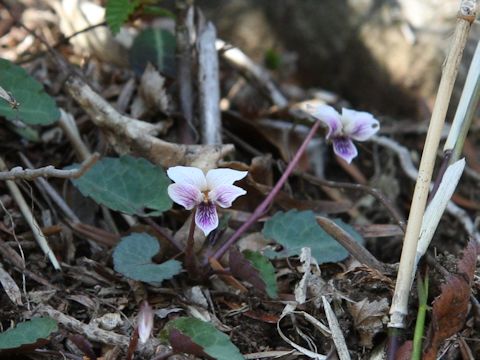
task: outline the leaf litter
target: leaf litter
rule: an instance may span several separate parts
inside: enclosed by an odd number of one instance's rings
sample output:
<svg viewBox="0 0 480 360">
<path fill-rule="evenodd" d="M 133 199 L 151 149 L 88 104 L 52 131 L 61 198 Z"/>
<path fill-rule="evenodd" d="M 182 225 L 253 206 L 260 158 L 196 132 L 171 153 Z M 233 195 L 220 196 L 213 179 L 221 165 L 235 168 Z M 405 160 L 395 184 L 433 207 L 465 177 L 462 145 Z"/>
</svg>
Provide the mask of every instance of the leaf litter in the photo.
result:
<svg viewBox="0 0 480 360">
<path fill-rule="evenodd" d="M 155 314 L 151 337 L 135 347 L 134 359 L 184 357 L 183 353 L 214 359 L 272 358 L 280 354 L 284 359 L 332 357 L 336 351 L 340 359 L 366 359 L 384 345 L 389 308 L 395 283 L 395 272 L 401 249 L 402 231 L 381 199 L 363 193 L 357 182 L 368 188 L 376 183 L 400 214 L 407 214 L 410 196 L 412 155 L 419 156 L 423 140 L 419 125 L 395 133 L 384 131 L 403 121 L 391 114 L 381 114 L 380 136 L 390 135 L 388 146 L 384 140 L 362 143 L 351 166 L 336 160 L 321 130 L 276 198 L 252 228 L 229 253 L 229 257 L 214 258 L 215 251 L 240 227 L 272 190 L 312 125 L 301 105 L 303 101 L 352 108 L 342 93 L 332 97 L 320 92 L 311 100 L 311 88 L 297 86 L 297 96 L 285 98 L 267 72 L 258 64 L 242 69 L 233 55 L 242 50 L 228 46 L 220 51 L 220 81 L 224 144 L 208 146 L 184 141 L 180 125 L 184 117 L 178 93 L 180 69 L 175 67 L 172 26 L 151 30 L 145 19 L 135 19 L 139 10 L 135 1 L 116 20 L 111 7 L 107 20 L 120 34 L 114 39 L 108 29 L 106 46 L 63 42 L 66 29 L 52 26 L 45 14 L 63 22 L 69 20 L 64 8 L 22 0 L 18 2 L 34 14 L 35 37 L 18 23 L 10 29 L 1 29 L 10 62 L 1 61 L 9 70 L 21 66 L 31 89 L 21 96 L 11 88 L 17 81 L 0 82 L 2 115 L 9 120 L 0 126 L 7 167 L 25 166 L 17 150 L 37 168 L 53 164 L 58 170 L 85 160 L 77 153 L 98 151 L 102 156 L 80 190 L 94 201 L 84 198 L 68 180 L 48 179 L 51 189 L 37 182 L 17 182 L 63 271 L 54 271 L 36 245 L 33 233 L 3 181 L 0 249 L 2 296 L 0 340 L 9 331 L 21 330 L 40 316 L 48 316 L 52 326 L 22 341 L 25 348 L 9 345 L 30 359 L 59 356 L 119 359 L 128 356 L 142 302 L 147 299 Z M 468 237 L 459 217 L 443 216 L 432 243 L 439 250 L 431 269 L 433 294 L 437 294 L 427 319 L 425 359 L 434 359 L 440 351 L 458 355 L 455 344 L 478 357 L 478 331 L 470 325 L 476 318 L 469 298 L 476 295 L 475 277 L 477 248 L 471 240 L 458 261 L 456 256 Z M 192 251 L 198 259 L 194 276 L 181 268 L 184 256 L 175 245 L 184 249 L 188 243 L 191 213 L 172 204 L 166 193 L 165 168 L 178 165 L 195 166 L 206 170 L 223 166 L 250 173 L 241 185 L 248 193 L 231 207 L 217 209 L 223 226 L 209 236 L 196 241 Z M 315 216 L 336 215 L 338 224 L 392 271 L 382 272 L 361 264 L 318 225 Z M 478 204 L 475 176 L 463 177 L 457 190 L 458 204 L 473 214 Z M 110 62 L 104 61 L 118 51 L 108 46 L 135 42 L 136 52 L 120 46 L 125 56 Z M 39 117 L 31 117 L 31 91 L 38 91 Z M 475 159 L 478 131 L 469 138 L 468 156 Z M 78 78 L 58 63 L 83 64 Z M 286 89 L 299 80 L 277 77 L 279 88 Z M 44 52 L 43 38 L 58 50 L 56 56 Z M 73 119 L 73 130 L 57 119 L 65 116 Z M 123 33 L 126 28 L 143 34 L 136 39 Z M 32 40 L 28 51 L 22 51 L 22 38 Z M 416 299 L 412 291 L 411 317 L 415 316 Z M 11 18 L 9 12 L 1 6 L 1 18 Z M 156 338 L 166 329 L 172 329 L 165 339 Z M 78 39 L 97 33 L 93 30 L 78 35 Z M 121 66 L 130 55 L 133 67 Z M 408 339 L 414 334 L 412 325 L 405 331 Z M 407 341 L 399 353 L 409 354 Z M 444 267 L 452 273 L 446 276 L 438 269 Z M 107 161 L 124 162 L 105 167 Z M 313 180 L 301 173 L 314 173 Z"/>
</svg>

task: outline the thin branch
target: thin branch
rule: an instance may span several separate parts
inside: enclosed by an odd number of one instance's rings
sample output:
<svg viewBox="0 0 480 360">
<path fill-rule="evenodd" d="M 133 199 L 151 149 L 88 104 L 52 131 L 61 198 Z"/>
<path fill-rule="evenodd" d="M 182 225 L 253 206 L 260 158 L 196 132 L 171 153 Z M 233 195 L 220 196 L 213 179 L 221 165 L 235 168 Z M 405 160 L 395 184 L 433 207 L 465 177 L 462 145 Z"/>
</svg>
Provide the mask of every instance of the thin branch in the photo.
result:
<svg viewBox="0 0 480 360">
<path fill-rule="evenodd" d="M 145 218 L 145 221 L 154 229 L 156 233 L 169 242 L 178 250 L 181 252 L 185 251 L 184 247 L 179 244 L 174 237 L 171 236 L 160 227 L 155 221 L 150 218 Z"/>
<path fill-rule="evenodd" d="M 64 214 L 71 222 L 79 224 L 80 220 L 73 211 L 66 203 L 64 199 L 60 196 L 56 189 L 45 179 L 40 177 L 34 180 L 37 186 L 46 193 L 47 193 L 56 205 L 62 210 Z M 33 165 L 27 157 L 22 153 L 18 153 L 23 162 L 29 169 L 33 169 Z"/>
<path fill-rule="evenodd" d="M 288 101 L 284 95 L 280 91 L 275 84 L 267 71 L 254 62 L 243 52 L 239 49 L 224 42 L 223 40 L 217 39 L 216 42 L 216 46 L 222 58 L 233 67 L 239 71 L 244 77 L 258 87 L 263 94 L 265 94 L 272 103 L 279 108 L 283 108 L 288 105 Z"/>
<path fill-rule="evenodd" d="M 6 184 L 13 198 L 17 204 L 20 209 L 34 236 L 37 242 L 44 253 L 49 259 L 53 266 L 55 270 L 61 270 L 60 265 L 55 255 L 51 249 L 46 238 L 41 229 L 40 226 L 34 217 L 26 201 L 17 185 L 14 181 L 10 180 L 6 180 Z M 6 168 L 3 158 L 0 157 L 0 170 Z"/>
<path fill-rule="evenodd" d="M 80 77 L 72 74 L 64 84 L 69 93 L 78 103 L 90 117 L 91 121 L 97 126 L 106 130 L 110 142 L 119 153 L 125 153 L 125 151 L 135 152 L 155 163 L 167 167 L 177 165 L 188 165 L 208 169 L 216 166 L 217 162 L 225 156 L 233 151 L 233 145 L 229 144 L 221 145 L 186 145 L 167 142 L 154 136 L 161 130 L 159 126 L 129 117 L 121 114 L 111 105 L 97 93 Z"/>
<path fill-rule="evenodd" d="M 96 24 L 90 25 L 84 28 L 74 32 L 68 36 L 63 38 L 58 42 L 53 45 L 53 48 L 56 48 L 63 44 L 67 43 L 73 38 L 81 34 L 95 29 L 98 27 L 106 26 L 107 25 L 106 21 L 101 22 Z"/>
<path fill-rule="evenodd" d="M 44 278 L 40 275 L 26 268 L 25 263 L 20 255 L 6 244 L 3 239 L 0 238 L 0 253 L 5 261 L 7 261 L 12 265 L 14 269 L 27 277 L 48 288 L 57 290 L 58 292 L 62 290 L 58 287 L 50 283 Z"/>
<path fill-rule="evenodd" d="M 58 121 L 59 125 L 70 142 L 78 158 L 82 161 L 86 160 L 92 154 L 84 142 L 81 137 L 75 120 L 71 114 L 60 108 L 60 113 L 61 115 Z"/>
<path fill-rule="evenodd" d="M 94 153 L 94 154 L 84 161 L 78 169 L 64 170 L 57 169 L 51 165 L 44 167 L 36 169 L 24 169 L 21 167 L 15 167 L 8 171 L 0 172 L 0 180 L 32 180 L 41 177 L 45 178 L 52 177 L 68 179 L 75 179 L 80 177 L 90 169 L 98 160 L 100 156 L 98 153 Z"/>
<path fill-rule="evenodd" d="M 104 344 L 121 346 L 127 348 L 130 341 L 128 336 L 109 331 L 102 329 L 93 323 L 86 324 L 78 320 L 59 311 L 48 305 L 40 305 L 35 311 L 36 314 L 52 317 L 54 319 L 67 330 L 85 336 L 87 339 Z M 157 351 L 162 353 L 169 351 L 167 347 L 160 344 L 159 340 L 155 338 L 150 338 L 139 351 L 148 358 L 151 358 Z"/>
<path fill-rule="evenodd" d="M 194 0 L 175 0 L 176 12 L 176 25 L 175 29 L 177 66 L 178 76 L 178 91 L 180 107 L 183 117 L 179 127 L 178 126 L 179 138 L 186 144 L 191 144 L 195 142 L 196 133 L 194 125 L 194 97 L 193 78 L 192 71 L 194 63 L 192 53 L 193 52 L 192 39 L 194 31 L 193 21 L 194 10 L 193 6 Z"/>
<path fill-rule="evenodd" d="M 317 222 L 320 226 L 324 230 L 338 242 L 357 260 L 361 263 L 373 269 L 375 269 L 383 273 L 390 273 L 389 269 L 383 263 L 378 260 L 366 249 L 351 237 L 352 236 L 345 231 L 333 221 L 324 217 L 317 216 L 316 218 Z"/>
<path fill-rule="evenodd" d="M 377 199 L 387 210 L 392 218 L 399 226 L 405 232 L 406 223 L 404 219 L 398 210 L 395 206 L 380 190 L 361 184 L 341 182 L 330 181 L 322 179 L 307 173 L 295 171 L 294 174 L 316 185 L 330 187 L 335 188 L 350 189 L 365 192 L 371 195 Z"/>
<path fill-rule="evenodd" d="M 208 144 L 213 145 L 222 143 L 222 128 L 220 110 L 219 106 L 220 100 L 219 73 L 218 54 L 215 47 L 216 32 L 215 26 L 209 21 L 200 32 L 197 44 L 198 56 L 198 76 L 200 123 L 201 136 L 202 144 Z"/>
</svg>

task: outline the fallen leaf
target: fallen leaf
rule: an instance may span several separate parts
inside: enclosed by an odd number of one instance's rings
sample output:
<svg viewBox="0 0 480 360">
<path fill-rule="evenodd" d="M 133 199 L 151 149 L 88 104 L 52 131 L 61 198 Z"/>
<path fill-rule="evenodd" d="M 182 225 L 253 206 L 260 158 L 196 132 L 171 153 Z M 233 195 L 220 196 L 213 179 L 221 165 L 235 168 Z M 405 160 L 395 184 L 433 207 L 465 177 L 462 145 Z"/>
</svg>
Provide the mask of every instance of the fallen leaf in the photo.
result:
<svg viewBox="0 0 480 360">
<path fill-rule="evenodd" d="M 435 300 L 433 304 L 432 318 L 427 338 L 425 349 L 423 356 L 424 360 L 435 360 L 439 348 L 443 341 L 455 334 L 463 328 L 468 311 L 472 283 L 476 265 L 476 258 L 478 253 L 478 249 L 474 240 L 470 240 L 466 248 L 464 249 L 462 258 L 457 264 L 458 273 L 448 276 L 446 283 L 441 286 L 441 293 Z"/>
<path fill-rule="evenodd" d="M 360 345 L 371 349 L 373 346 L 372 340 L 375 335 L 383 330 L 385 324 L 388 320 L 389 303 L 385 297 L 378 301 L 370 301 L 366 298 L 358 302 L 348 305 L 348 310 L 354 320 L 355 328 L 359 331 L 360 339 Z"/>
<path fill-rule="evenodd" d="M 140 119 L 151 113 L 154 113 L 159 111 L 167 113 L 170 106 L 170 100 L 166 92 L 165 85 L 165 79 L 155 68 L 151 63 L 148 63 L 142 76 L 140 82 L 137 97 L 133 100 L 131 115 L 135 118 Z"/>
<path fill-rule="evenodd" d="M 273 266 L 268 259 L 259 253 L 247 250 L 241 254 L 236 248 L 232 247 L 229 254 L 229 260 L 230 270 L 233 276 L 248 282 L 253 285 L 257 289 L 268 294 L 271 298 L 277 298 L 277 291 L 275 275 Z"/>
</svg>

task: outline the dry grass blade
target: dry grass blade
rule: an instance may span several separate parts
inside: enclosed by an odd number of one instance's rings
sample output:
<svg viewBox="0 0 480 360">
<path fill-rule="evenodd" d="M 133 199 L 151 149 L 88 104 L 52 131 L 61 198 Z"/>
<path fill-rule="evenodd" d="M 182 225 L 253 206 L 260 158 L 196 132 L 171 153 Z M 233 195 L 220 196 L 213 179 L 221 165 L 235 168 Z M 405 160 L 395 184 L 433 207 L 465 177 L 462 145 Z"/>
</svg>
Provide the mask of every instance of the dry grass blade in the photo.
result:
<svg viewBox="0 0 480 360">
<path fill-rule="evenodd" d="M 325 296 L 322 296 L 322 298 L 324 309 L 329 325 L 330 330 L 332 334 L 332 338 L 336 347 L 338 356 L 340 360 L 350 360 L 351 358 L 347 347 L 345 341 L 344 337 L 337 318 Z"/>
</svg>

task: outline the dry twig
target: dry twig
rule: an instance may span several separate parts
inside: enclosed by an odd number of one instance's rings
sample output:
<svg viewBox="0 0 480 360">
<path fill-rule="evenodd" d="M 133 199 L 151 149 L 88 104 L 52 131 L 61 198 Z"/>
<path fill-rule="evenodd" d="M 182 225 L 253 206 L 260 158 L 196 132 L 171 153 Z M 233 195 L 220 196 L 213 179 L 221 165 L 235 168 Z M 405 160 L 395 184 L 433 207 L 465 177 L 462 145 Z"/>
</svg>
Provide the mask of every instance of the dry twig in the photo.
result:
<svg viewBox="0 0 480 360">
<path fill-rule="evenodd" d="M 80 177 L 92 167 L 99 158 L 99 154 L 95 153 L 85 160 L 78 169 L 64 170 L 57 169 L 51 165 L 44 167 L 36 169 L 24 169 L 21 167 L 15 167 L 8 171 L 0 172 L 0 180 L 32 180 L 41 177 L 47 178 L 50 177 L 54 177 L 68 179 L 75 179 Z"/>
<path fill-rule="evenodd" d="M 53 266 L 57 270 L 61 269 L 60 265 L 51 249 L 45 236 L 41 230 L 40 226 L 37 222 L 32 213 L 20 190 L 13 180 L 6 180 L 6 184 L 15 201 L 18 205 L 34 236 L 37 242 L 44 253 L 49 259 Z M 6 166 L 4 162 L 3 158 L 0 157 L 0 169 L 6 169 Z"/>
<path fill-rule="evenodd" d="M 189 144 L 193 143 L 196 135 L 194 124 L 194 101 L 193 78 L 192 71 L 194 62 L 193 61 L 192 50 L 193 52 L 192 40 L 195 31 L 193 22 L 194 14 L 193 0 L 176 0 L 175 3 L 177 13 L 175 33 L 176 37 L 176 46 L 178 81 L 179 103 L 183 118 L 178 128 L 179 136 L 183 143 Z"/>
<path fill-rule="evenodd" d="M 320 226 L 324 230 L 338 242 L 357 260 L 361 263 L 373 269 L 375 269 L 382 273 L 390 273 L 389 269 L 383 263 L 379 261 L 366 249 L 356 241 L 345 231 L 331 220 L 324 217 L 317 216 L 316 218 L 317 222 Z"/>
<path fill-rule="evenodd" d="M 227 44 L 223 41 L 217 38 L 216 43 L 216 47 L 223 59 L 228 63 L 235 68 L 244 76 L 258 87 L 269 99 L 274 105 L 280 108 L 284 108 L 288 105 L 288 101 L 284 95 L 280 91 L 274 83 L 267 71 L 265 70 L 254 62 L 244 53 L 239 49 L 233 46 Z"/>
<path fill-rule="evenodd" d="M 234 148 L 232 144 L 222 145 L 184 145 L 166 142 L 153 136 L 161 129 L 162 125 L 155 125 L 125 116 L 117 112 L 111 105 L 95 92 L 79 77 L 71 74 L 65 85 L 69 93 L 90 116 L 91 120 L 99 127 L 105 129 L 111 143 L 120 154 L 133 151 L 155 163 L 167 167 L 177 165 L 191 165 L 206 169 L 213 168 L 226 155 L 232 152 Z"/>
<path fill-rule="evenodd" d="M 54 319 L 69 331 L 83 335 L 89 340 L 109 345 L 118 345 L 127 348 L 130 341 L 129 337 L 124 335 L 118 334 L 114 332 L 101 329 L 96 324 L 86 324 L 55 309 L 48 305 L 40 305 L 35 311 L 35 313 L 44 316 L 48 316 Z M 160 344 L 159 340 L 155 338 L 150 338 L 142 348 L 142 353 L 150 358 L 153 354 L 157 353 L 157 349 L 162 352 L 169 350 Z"/>
<path fill-rule="evenodd" d="M 220 103 L 219 73 L 218 56 L 215 46 L 216 32 L 214 25 L 209 21 L 199 34 L 198 45 L 198 76 L 199 98 L 201 139 L 203 144 L 216 145 L 222 143 L 222 130 L 219 103 Z"/>
</svg>

